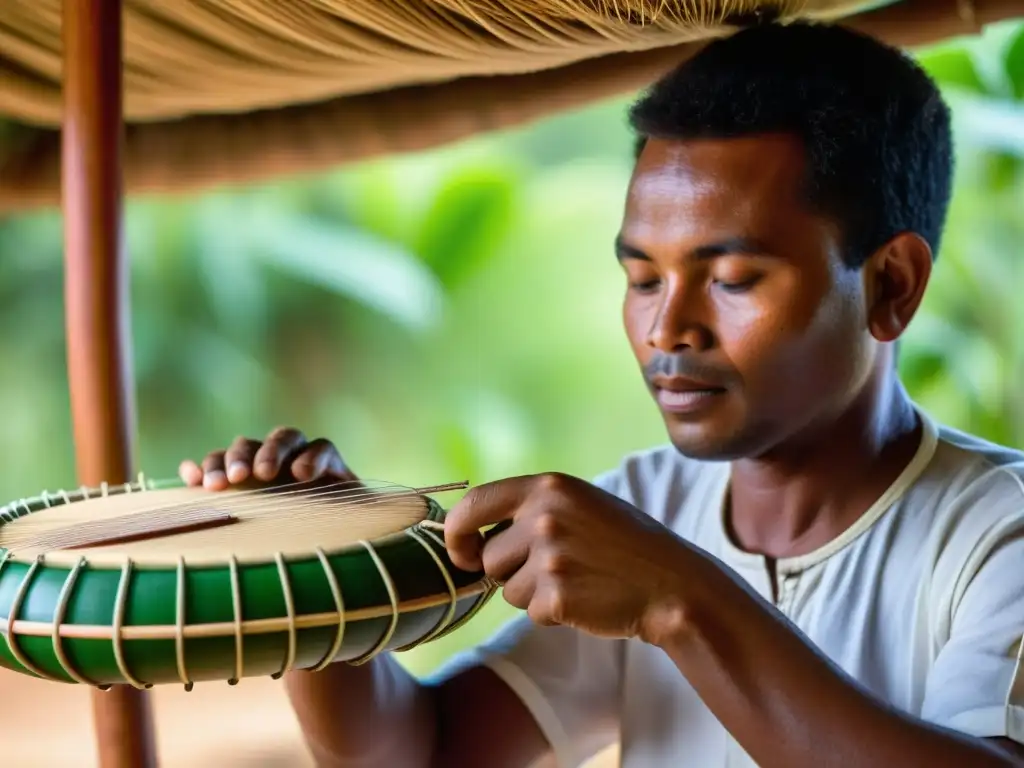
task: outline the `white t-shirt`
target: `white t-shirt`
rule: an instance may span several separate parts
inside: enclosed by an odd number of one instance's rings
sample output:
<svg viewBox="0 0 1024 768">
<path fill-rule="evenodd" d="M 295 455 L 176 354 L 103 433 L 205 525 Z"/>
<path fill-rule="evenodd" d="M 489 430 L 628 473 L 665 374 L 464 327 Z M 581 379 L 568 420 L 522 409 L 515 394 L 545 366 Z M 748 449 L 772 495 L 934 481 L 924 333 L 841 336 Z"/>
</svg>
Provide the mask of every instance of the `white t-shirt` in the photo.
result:
<svg viewBox="0 0 1024 768">
<path fill-rule="evenodd" d="M 813 553 L 778 561 L 779 597 L 777 607 L 824 653 L 877 696 L 918 717 L 979 737 L 1005 737 L 1024 744 L 1024 455 L 938 425 L 922 414 L 926 429 L 916 456 L 887 492 L 846 532 Z M 756 765 L 724 729 L 661 649 L 640 642 L 600 639 L 566 628 L 537 628 L 523 615 L 506 624 L 490 641 L 455 658 L 444 675 L 471 664 L 485 664 L 501 677 L 528 707 L 553 746 L 560 768 L 577 766 L 619 739 L 625 768 L 743 768 Z M 630 455 L 617 470 L 597 478 L 596 484 L 641 509 L 737 571 L 766 599 L 773 600 L 764 557 L 740 551 L 725 533 L 722 511 L 729 473 L 729 465 L 686 460 L 670 446 Z"/>
</svg>

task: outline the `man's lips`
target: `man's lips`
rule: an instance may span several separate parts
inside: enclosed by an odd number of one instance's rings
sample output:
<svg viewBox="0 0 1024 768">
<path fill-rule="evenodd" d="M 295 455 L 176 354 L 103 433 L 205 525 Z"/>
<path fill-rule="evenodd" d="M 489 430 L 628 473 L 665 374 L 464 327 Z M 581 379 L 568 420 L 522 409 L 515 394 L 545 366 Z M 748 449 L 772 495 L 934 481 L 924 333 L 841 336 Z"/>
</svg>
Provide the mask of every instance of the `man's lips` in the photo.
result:
<svg viewBox="0 0 1024 768">
<path fill-rule="evenodd" d="M 651 382 L 654 388 L 655 397 L 662 410 L 675 413 L 693 413 L 698 411 L 715 401 L 726 389 L 716 384 L 682 377 L 655 377 Z"/>
<path fill-rule="evenodd" d="M 683 377 L 676 376 L 672 377 L 656 376 L 651 382 L 656 389 L 676 393 L 699 392 L 709 393 L 722 392 L 726 388 L 710 382 Z"/>
</svg>

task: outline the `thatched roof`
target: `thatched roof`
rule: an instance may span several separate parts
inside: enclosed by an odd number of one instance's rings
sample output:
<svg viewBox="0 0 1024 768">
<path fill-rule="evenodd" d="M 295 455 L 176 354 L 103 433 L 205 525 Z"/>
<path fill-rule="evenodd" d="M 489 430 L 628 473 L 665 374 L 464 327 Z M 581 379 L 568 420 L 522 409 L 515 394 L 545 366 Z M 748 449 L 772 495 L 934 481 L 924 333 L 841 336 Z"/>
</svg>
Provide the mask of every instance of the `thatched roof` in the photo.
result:
<svg viewBox="0 0 1024 768">
<path fill-rule="evenodd" d="M 379 154 L 424 149 L 483 131 L 512 125 L 642 87 L 683 58 L 695 42 L 732 30 L 755 10 L 792 18 L 835 20 L 883 3 L 865 0 L 124 0 L 124 111 L 128 126 L 124 156 L 127 192 L 181 190 L 226 181 L 246 181 L 326 167 Z M 0 210 L 59 202 L 59 128 L 61 117 L 61 0 L 0 0 Z M 912 0 L 917 12 L 932 1 Z"/>
</svg>

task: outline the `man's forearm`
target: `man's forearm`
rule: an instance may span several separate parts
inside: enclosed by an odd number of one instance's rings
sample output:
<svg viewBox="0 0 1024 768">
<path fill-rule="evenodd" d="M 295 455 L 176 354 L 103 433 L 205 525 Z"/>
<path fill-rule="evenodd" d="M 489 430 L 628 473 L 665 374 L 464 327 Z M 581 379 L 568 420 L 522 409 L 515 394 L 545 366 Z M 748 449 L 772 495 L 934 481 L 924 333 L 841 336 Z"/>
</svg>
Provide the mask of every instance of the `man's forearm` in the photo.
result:
<svg viewBox="0 0 1024 768">
<path fill-rule="evenodd" d="M 390 765 L 412 768 L 428 768 L 435 750 L 436 717 L 432 690 L 422 685 L 389 655 L 381 655 L 367 664 L 356 667 L 338 663 L 319 672 L 293 672 L 286 678 L 286 687 L 309 748 L 320 768 L 365 768 Z"/>
<path fill-rule="evenodd" d="M 720 721 L 759 765 L 815 768 L 822 765 L 865 768 L 884 765 L 944 767 L 960 766 L 1017 768 L 1023 764 L 986 742 L 932 726 L 885 705 L 865 691 L 823 656 L 763 600 L 709 561 L 708 579 L 694 593 L 692 574 L 679 593 L 690 592 L 681 602 L 670 630 L 657 641 Z"/>
</svg>

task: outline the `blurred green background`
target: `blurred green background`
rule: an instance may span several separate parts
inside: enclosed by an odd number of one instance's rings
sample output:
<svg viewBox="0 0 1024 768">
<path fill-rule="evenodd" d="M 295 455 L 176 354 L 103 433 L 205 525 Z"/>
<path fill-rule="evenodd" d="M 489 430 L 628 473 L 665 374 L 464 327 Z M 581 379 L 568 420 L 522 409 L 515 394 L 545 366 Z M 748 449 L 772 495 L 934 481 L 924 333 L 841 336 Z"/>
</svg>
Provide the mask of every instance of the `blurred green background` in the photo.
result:
<svg viewBox="0 0 1024 768">
<path fill-rule="evenodd" d="M 631 163 L 632 142 L 623 115 L 627 101 L 617 101 L 536 125 L 412 157 L 394 158 L 302 179 L 181 199 L 131 201 L 127 215 L 127 241 L 132 261 L 134 364 L 140 413 L 140 464 L 149 476 L 174 476 L 179 461 L 227 444 L 239 432 L 256 437 L 284 422 L 335 440 L 360 475 L 412 485 L 467 479 L 476 484 L 514 474 L 559 470 L 588 477 L 614 465 L 625 452 L 665 440 L 660 420 L 640 380 L 619 324 L 623 278 L 612 250 Z M 938 419 L 1002 443 L 1024 447 L 1024 172 L 1024 25 L 994 27 L 982 40 L 929 50 L 920 58 L 946 89 L 957 119 L 958 177 L 949 227 L 928 297 L 908 336 L 901 364 L 910 391 Z M 8 499 L 75 484 L 66 386 L 60 217 L 50 212 L 0 220 L 0 400 L 3 446 L 0 498 Z M 402 657 L 418 672 L 431 669 L 455 649 L 489 634 L 510 609 L 499 598 L 478 621 L 448 638 Z"/>
</svg>

